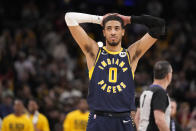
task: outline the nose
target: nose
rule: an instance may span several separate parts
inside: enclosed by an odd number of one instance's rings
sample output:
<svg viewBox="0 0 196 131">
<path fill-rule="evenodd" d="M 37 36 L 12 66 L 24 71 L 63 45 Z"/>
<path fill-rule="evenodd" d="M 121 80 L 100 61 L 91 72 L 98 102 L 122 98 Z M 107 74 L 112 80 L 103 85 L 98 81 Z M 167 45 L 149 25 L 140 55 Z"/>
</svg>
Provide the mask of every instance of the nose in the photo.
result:
<svg viewBox="0 0 196 131">
<path fill-rule="evenodd" d="M 113 29 L 112 28 L 111 33 L 112 36 L 116 35 L 116 31 Z"/>
</svg>

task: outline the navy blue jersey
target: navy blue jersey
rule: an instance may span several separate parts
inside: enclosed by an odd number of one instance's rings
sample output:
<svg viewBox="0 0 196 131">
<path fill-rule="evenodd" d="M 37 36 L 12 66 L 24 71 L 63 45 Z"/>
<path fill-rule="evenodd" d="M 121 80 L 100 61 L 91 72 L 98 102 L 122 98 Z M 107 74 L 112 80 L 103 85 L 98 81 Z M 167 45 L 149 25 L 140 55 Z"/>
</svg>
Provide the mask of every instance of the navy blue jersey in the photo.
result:
<svg viewBox="0 0 196 131">
<path fill-rule="evenodd" d="M 91 111 L 92 110 L 104 111 L 115 112 L 124 112 L 132 110 L 135 110 L 134 94 L 135 90 L 132 71 L 130 65 L 129 56 L 128 51 L 122 48 L 119 52 L 112 52 L 108 51 L 105 47 L 99 49 L 98 55 L 96 60 L 95 65 L 89 72 L 90 84 L 89 88 L 88 103 Z"/>
</svg>

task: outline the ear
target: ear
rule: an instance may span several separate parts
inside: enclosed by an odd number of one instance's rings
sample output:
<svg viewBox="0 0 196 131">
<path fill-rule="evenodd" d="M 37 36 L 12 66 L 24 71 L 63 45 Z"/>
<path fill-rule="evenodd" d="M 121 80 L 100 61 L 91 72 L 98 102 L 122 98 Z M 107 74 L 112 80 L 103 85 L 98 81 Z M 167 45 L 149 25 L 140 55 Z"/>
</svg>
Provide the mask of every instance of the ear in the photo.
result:
<svg viewBox="0 0 196 131">
<path fill-rule="evenodd" d="M 169 72 L 166 76 L 167 81 L 169 81 L 170 77 L 170 76 Z"/>
<path fill-rule="evenodd" d="M 103 30 L 103 35 L 105 38 L 105 30 L 103 28 L 102 32 Z"/>
<path fill-rule="evenodd" d="M 122 31 L 122 35 L 123 37 L 125 33 L 125 29 L 123 27 Z"/>
</svg>

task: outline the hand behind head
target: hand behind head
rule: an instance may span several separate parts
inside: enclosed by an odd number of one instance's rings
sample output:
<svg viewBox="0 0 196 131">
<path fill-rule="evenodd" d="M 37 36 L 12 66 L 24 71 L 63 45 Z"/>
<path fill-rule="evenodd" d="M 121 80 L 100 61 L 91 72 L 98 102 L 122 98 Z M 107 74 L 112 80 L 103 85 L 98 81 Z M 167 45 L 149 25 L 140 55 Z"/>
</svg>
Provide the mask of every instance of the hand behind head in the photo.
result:
<svg viewBox="0 0 196 131">
<path fill-rule="evenodd" d="M 111 15 L 115 15 L 120 17 L 124 22 L 124 26 L 125 26 L 130 23 L 131 23 L 130 20 L 130 16 L 120 15 L 122 14 L 116 13 L 108 13 L 103 16 L 103 20 L 107 17 Z M 103 26 L 103 22 L 101 25 Z"/>
</svg>

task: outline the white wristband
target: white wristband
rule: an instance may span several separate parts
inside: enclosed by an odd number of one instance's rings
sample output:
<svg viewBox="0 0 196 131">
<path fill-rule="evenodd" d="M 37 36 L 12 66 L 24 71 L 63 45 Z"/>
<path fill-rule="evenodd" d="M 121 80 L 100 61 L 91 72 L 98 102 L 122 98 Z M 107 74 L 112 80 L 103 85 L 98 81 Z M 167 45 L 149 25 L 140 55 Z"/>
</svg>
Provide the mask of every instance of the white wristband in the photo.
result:
<svg viewBox="0 0 196 131">
<path fill-rule="evenodd" d="M 86 14 L 83 13 L 69 12 L 65 14 L 65 20 L 68 26 L 78 26 L 80 22 L 81 23 L 90 23 L 101 24 L 103 19 L 103 16 L 99 16 Z"/>
</svg>

